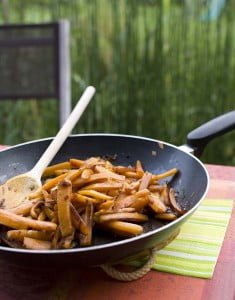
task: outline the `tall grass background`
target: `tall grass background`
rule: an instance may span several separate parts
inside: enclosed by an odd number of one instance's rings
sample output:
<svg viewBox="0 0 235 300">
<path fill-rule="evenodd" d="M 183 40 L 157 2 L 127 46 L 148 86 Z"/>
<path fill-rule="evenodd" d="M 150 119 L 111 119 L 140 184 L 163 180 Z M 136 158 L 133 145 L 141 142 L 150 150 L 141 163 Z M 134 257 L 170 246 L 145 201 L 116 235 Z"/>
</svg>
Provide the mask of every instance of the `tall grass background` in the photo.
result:
<svg viewBox="0 0 235 300">
<path fill-rule="evenodd" d="M 95 98 L 89 106 L 73 133 L 109 132 L 138 135 L 159 139 L 178 145 L 185 143 L 187 133 L 204 122 L 218 115 L 234 109 L 235 103 L 235 28 L 234 0 L 228 1 L 220 16 L 215 20 L 203 20 L 201 16 L 207 12 L 207 1 L 197 0 L 193 1 L 173 0 L 33 0 L 1 0 L 0 5 L 0 23 L 33 23 L 54 21 L 60 19 L 70 19 L 71 25 L 72 100 L 74 105 L 87 85 L 94 85 L 97 90 Z M 54 135 L 57 130 L 57 103 L 50 99 L 38 102 L 33 99 L 29 101 L 0 101 L 0 143 L 13 144 Z M 201 159 L 206 163 L 235 164 L 235 137 L 234 132 L 210 143 Z"/>
</svg>

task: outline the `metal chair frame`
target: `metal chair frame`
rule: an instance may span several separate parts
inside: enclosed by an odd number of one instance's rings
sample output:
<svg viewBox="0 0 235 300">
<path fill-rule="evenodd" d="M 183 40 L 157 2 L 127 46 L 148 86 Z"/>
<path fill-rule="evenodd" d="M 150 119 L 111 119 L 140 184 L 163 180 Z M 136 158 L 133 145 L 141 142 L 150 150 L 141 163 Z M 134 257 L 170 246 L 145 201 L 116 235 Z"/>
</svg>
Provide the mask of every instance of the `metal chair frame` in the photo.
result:
<svg viewBox="0 0 235 300">
<path fill-rule="evenodd" d="M 44 36 L 36 37 L 32 35 L 32 37 L 23 37 L 19 36 L 6 40 L 0 39 L 0 51 L 10 47 L 36 47 L 44 45 L 53 47 L 53 51 L 54 77 L 54 91 L 50 93 L 43 91 L 39 93 L 25 93 L 22 90 L 22 93 L 16 94 L 11 91 L 3 93 L 0 89 L 0 100 L 33 99 L 31 98 L 40 99 L 45 99 L 54 98 L 58 100 L 59 120 L 60 127 L 64 123 L 71 111 L 71 91 L 70 48 L 70 25 L 68 20 L 62 20 L 60 21 L 51 23 L 35 24 L 24 24 L 2 25 L 0 27 L 0 31 L 4 30 L 5 32 L 12 30 L 23 31 L 27 29 L 33 30 L 34 29 L 52 28 L 53 36 Z"/>
</svg>

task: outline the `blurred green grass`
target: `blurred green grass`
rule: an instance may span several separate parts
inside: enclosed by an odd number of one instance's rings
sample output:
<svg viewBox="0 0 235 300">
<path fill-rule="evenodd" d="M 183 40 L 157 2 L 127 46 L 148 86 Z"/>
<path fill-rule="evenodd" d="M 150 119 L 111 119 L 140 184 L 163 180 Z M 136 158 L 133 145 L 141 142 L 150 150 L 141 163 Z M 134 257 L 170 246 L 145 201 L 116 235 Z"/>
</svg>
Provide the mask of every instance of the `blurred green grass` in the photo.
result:
<svg viewBox="0 0 235 300">
<path fill-rule="evenodd" d="M 155 138 L 179 145 L 185 142 L 187 133 L 204 122 L 220 114 L 234 109 L 235 99 L 235 26 L 234 3 L 229 0 L 219 19 L 212 22 L 201 22 L 200 17 L 206 7 L 202 5 L 203 1 L 195 1 L 193 6 L 189 6 L 190 1 L 156 0 L 43 0 L 37 1 L 16 0 L 0 2 L 0 9 L 4 12 L 0 16 L 1 23 L 17 23 L 44 22 L 67 18 L 71 23 L 72 95 L 74 105 L 87 85 L 94 85 L 97 91 L 94 101 L 90 104 L 73 133 L 106 132 L 132 134 Z M 38 103 L 34 99 L 27 101 L 9 102 L 0 102 L 0 143 L 15 144 L 21 142 L 54 135 L 57 129 L 57 104 L 51 99 Z M 231 133 L 211 143 L 207 148 L 202 158 L 206 163 L 235 164 L 235 133 Z"/>
</svg>

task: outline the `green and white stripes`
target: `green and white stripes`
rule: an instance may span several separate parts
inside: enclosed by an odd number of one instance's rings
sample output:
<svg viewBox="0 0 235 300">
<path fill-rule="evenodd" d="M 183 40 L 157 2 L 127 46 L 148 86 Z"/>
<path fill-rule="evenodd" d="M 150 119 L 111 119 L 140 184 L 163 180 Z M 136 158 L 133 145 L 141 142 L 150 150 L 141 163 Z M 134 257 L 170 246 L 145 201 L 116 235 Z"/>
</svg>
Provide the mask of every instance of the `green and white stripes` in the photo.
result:
<svg viewBox="0 0 235 300">
<path fill-rule="evenodd" d="M 152 268 L 157 270 L 184 275 L 205 278 L 212 278 L 214 270 L 224 238 L 226 230 L 231 214 L 233 205 L 233 201 L 229 199 L 205 199 L 197 210 L 193 215 L 182 227 L 180 233 L 175 240 L 163 249 L 159 251 L 156 257 L 156 262 Z"/>
</svg>

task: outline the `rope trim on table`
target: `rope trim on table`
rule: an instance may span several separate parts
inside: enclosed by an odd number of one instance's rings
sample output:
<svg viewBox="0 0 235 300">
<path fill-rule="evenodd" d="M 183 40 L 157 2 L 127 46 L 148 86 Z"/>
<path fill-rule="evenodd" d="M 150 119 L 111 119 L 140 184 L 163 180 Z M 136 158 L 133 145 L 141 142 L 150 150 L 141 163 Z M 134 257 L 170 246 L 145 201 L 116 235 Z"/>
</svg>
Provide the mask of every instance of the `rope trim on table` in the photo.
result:
<svg viewBox="0 0 235 300">
<path fill-rule="evenodd" d="M 179 230 L 176 230 L 169 238 L 161 243 L 157 244 L 156 246 L 151 249 L 149 249 L 149 257 L 146 263 L 142 266 L 136 270 L 130 272 L 126 272 L 120 271 L 115 268 L 115 266 L 108 264 L 102 265 L 100 266 L 106 274 L 110 276 L 111 278 L 116 279 L 120 281 L 124 281 L 127 282 L 139 279 L 145 275 L 150 271 L 152 267 L 155 262 L 155 258 L 158 250 L 162 249 L 163 248 L 171 242 L 179 234 Z"/>
</svg>

